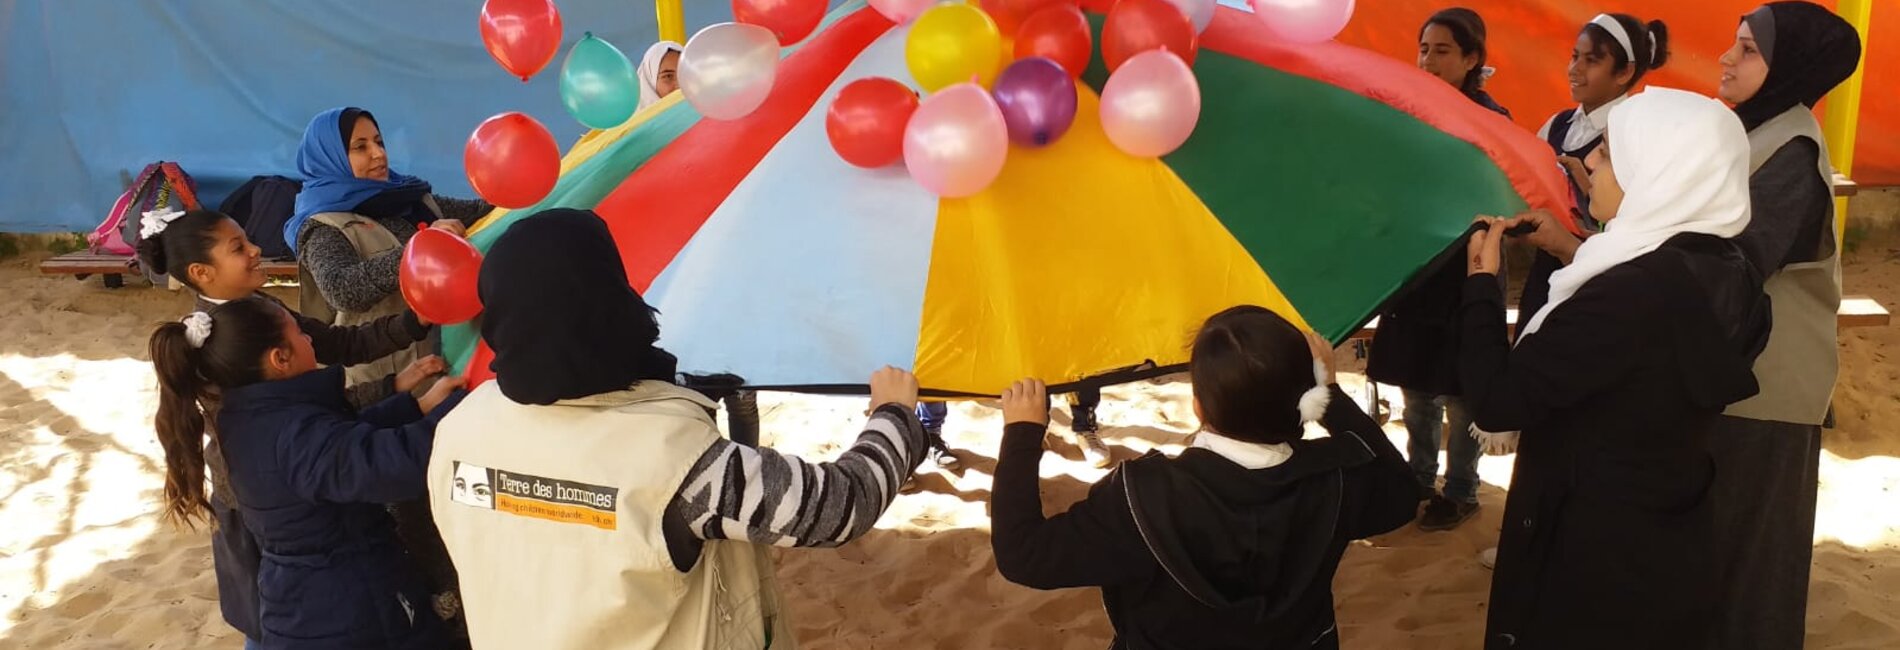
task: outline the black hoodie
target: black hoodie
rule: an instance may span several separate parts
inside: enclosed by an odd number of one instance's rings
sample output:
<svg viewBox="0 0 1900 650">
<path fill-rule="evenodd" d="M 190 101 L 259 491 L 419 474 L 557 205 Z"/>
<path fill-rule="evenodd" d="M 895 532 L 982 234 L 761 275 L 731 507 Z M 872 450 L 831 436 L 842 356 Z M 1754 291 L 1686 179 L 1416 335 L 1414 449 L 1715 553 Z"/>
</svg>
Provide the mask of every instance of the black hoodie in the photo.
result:
<svg viewBox="0 0 1900 650">
<path fill-rule="evenodd" d="M 1292 442 L 1293 454 L 1284 464 L 1250 471 L 1207 449 L 1192 448 L 1173 458 L 1154 452 L 1125 464 L 1092 487 L 1087 498 L 1064 513 L 1045 519 L 1037 483 L 1044 427 L 1014 423 L 1005 431 L 992 497 L 993 545 L 999 572 L 1015 583 L 1041 589 L 1099 585 L 1116 634 L 1115 648 L 1325 648 L 1338 646 L 1331 590 L 1333 574 L 1349 541 L 1394 530 L 1412 519 L 1416 511 L 1416 487 L 1409 468 L 1379 427 L 1336 386 L 1323 423 L 1333 437 Z"/>
</svg>

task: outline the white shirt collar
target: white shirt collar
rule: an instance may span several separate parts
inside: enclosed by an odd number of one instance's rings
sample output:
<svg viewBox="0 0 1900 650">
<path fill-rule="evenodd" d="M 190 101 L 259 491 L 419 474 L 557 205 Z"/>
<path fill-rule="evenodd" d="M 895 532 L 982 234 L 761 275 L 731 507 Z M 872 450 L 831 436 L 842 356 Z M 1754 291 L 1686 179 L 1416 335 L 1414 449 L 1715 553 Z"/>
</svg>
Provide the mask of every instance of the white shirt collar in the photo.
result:
<svg viewBox="0 0 1900 650">
<path fill-rule="evenodd" d="M 221 305 L 230 301 L 226 300 L 216 299 L 200 294 L 199 298 L 213 305 Z"/>
<path fill-rule="evenodd" d="M 1191 444 L 1194 448 L 1206 449 L 1246 469 L 1253 470 L 1270 468 L 1284 463 L 1292 456 L 1293 450 L 1287 443 L 1269 444 L 1245 442 L 1226 437 L 1209 430 L 1203 430 L 1196 434 Z"/>
<path fill-rule="evenodd" d="M 1604 104 L 1594 111 L 1585 112 L 1581 106 L 1574 110 L 1570 127 L 1565 137 L 1564 148 L 1568 151 L 1573 151 L 1581 148 L 1602 135 L 1607 129 L 1609 115 L 1612 109 L 1630 97 L 1626 94 Z M 1583 120 L 1575 119 L 1575 115 L 1583 115 Z"/>
</svg>

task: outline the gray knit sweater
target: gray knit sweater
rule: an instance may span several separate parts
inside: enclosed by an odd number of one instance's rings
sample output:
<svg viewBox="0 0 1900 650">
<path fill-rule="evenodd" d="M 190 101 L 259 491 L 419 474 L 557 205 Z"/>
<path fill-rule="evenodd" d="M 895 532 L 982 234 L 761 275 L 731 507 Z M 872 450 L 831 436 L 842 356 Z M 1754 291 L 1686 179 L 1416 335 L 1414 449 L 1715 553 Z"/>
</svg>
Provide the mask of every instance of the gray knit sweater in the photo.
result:
<svg viewBox="0 0 1900 650">
<path fill-rule="evenodd" d="M 298 259 L 311 274 L 325 300 L 338 311 L 365 313 L 399 289 L 399 269 L 402 252 L 398 249 L 368 258 L 361 257 L 341 231 L 307 220 L 299 232 Z M 471 225 L 493 207 L 485 202 L 436 196 L 445 219 L 458 219 Z M 398 240 L 406 243 L 417 231 L 417 224 L 398 219 L 378 219 Z"/>
</svg>

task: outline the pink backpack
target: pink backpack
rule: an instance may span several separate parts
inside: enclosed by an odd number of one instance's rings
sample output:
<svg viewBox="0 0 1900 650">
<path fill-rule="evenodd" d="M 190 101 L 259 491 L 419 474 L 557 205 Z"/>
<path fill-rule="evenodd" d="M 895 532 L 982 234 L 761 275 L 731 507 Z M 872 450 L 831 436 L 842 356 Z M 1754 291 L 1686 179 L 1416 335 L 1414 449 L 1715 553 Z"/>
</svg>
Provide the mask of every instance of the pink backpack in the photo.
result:
<svg viewBox="0 0 1900 650">
<path fill-rule="evenodd" d="M 140 227 L 140 217 L 144 212 L 168 208 L 186 211 L 199 209 L 200 205 L 195 193 L 195 181 L 174 162 L 161 161 L 146 166 L 134 182 L 118 199 L 105 219 L 87 238 L 92 253 L 130 256 L 134 254 Z"/>
</svg>

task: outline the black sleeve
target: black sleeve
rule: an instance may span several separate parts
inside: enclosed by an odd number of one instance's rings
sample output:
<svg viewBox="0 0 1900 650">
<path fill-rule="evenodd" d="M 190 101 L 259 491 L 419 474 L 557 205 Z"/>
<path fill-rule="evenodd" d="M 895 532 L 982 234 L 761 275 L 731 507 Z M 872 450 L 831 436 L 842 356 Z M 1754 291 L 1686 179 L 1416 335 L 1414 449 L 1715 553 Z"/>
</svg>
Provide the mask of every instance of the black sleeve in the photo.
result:
<svg viewBox="0 0 1900 650">
<path fill-rule="evenodd" d="M 1656 328 L 1659 292 L 1643 289 L 1645 279 L 1625 265 L 1599 275 L 1548 316 L 1539 331 L 1512 348 L 1506 336 L 1502 295 L 1492 274 L 1473 276 L 1467 280 L 1462 315 L 1461 380 L 1467 407 L 1478 427 L 1493 432 L 1517 431 L 1541 425 L 1553 410 L 1578 404 L 1609 386 L 1637 366 L 1649 328 Z"/>
<path fill-rule="evenodd" d="M 1827 223 L 1832 214 L 1832 192 L 1829 182 L 1820 176 L 1817 170 L 1820 153 L 1819 146 L 1810 138 L 1798 137 L 1784 145 L 1750 176 L 1751 222 L 1737 240 L 1753 264 L 1767 277 L 1787 265 L 1818 260 L 1833 251 L 1832 230 Z"/>
<path fill-rule="evenodd" d="M 411 311 L 380 318 L 369 323 L 351 326 L 336 326 L 296 313 L 296 318 L 300 329 L 309 336 L 318 361 L 326 365 L 356 365 L 371 362 L 407 348 L 426 337 L 429 331 Z"/>
<path fill-rule="evenodd" d="M 1047 427 L 1031 423 L 1015 423 L 1006 427 L 995 472 L 991 500 L 992 522 L 992 545 L 999 573 L 1014 583 L 1039 589 L 1110 585 L 1139 579 L 1151 574 L 1156 565 L 1151 553 L 1137 541 L 1139 537 L 1121 483 L 1121 472 L 1117 470 L 1091 488 L 1087 497 L 1063 513 L 1045 519 L 1039 486 L 1038 465 L 1043 453 L 1042 440 Z"/>
<path fill-rule="evenodd" d="M 1365 505 L 1356 518 L 1342 521 L 1342 529 L 1350 539 L 1360 539 L 1396 530 L 1413 519 L 1417 511 L 1417 480 L 1406 460 L 1384 434 L 1382 428 L 1368 415 L 1336 384 L 1331 389 L 1331 399 L 1321 423 L 1333 437 L 1355 439 L 1374 453 L 1373 463 L 1351 469 L 1349 474 L 1356 483 L 1364 483 Z"/>
<path fill-rule="evenodd" d="M 396 394 L 395 385 L 395 374 L 390 374 L 380 379 L 365 381 L 346 387 L 345 392 L 347 401 L 359 410 L 382 401 Z"/>
</svg>

